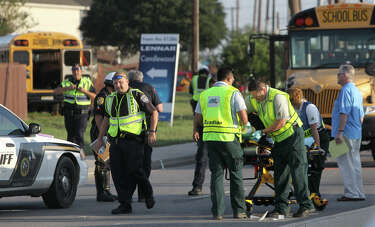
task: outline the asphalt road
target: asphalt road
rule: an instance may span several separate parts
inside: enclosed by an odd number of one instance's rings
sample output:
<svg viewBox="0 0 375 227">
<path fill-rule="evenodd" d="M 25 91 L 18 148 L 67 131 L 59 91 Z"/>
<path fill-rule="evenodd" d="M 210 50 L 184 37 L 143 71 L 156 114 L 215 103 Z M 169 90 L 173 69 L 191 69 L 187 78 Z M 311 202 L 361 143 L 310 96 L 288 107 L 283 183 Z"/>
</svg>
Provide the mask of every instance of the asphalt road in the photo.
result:
<svg viewBox="0 0 375 227">
<path fill-rule="evenodd" d="M 224 221 L 217 221 L 211 220 L 209 190 L 209 170 L 207 172 L 204 190 L 205 195 L 193 198 L 187 196 L 187 191 L 191 189 L 191 184 L 193 173 L 193 165 L 155 170 L 152 173 L 151 179 L 156 199 L 156 205 L 152 210 L 147 210 L 144 203 L 137 203 L 135 195 L 133 206 L 133 215 L 113 215 L 109 212 L 119 204 L 115 203 L 98 203 L 95 199 L 96 194 L 93 176 L 91 175 L 85 185 L 79 188 L 76 200 L 71 208 L 65 209 L 47 209 L 40 198 L 20 197 L 1 198 L 0 203 L 0 226 L 36 226 L 40 227 L 47 226 L 57 227 L 62 226 L 230 226 L 279 226 L 307 221 L 316 218 L 322 218 L 368 207 L 375 204 L 375 180 L 373 176 L 374 168 L 363 168 L 365 187 L 365 192 L 368 200 L 360 202 L 337 202 L 336 198 L 340 196 L 343 191 L 341 176 L 337 168 L 326 169 L 322 181 L 321 191 L 329 201 L 327 208 L 322 212 L 318 212 L 305 219 L 289 218 L 282 220 L 272 220 L 267 218 L 263 221 L 259 221 L 259 217 L 268 210 L 272 210 L 272 206 L 255 206 L 254 213 L 254 218 L 246 220 L 233 220 L 230 205 L 229 194 L 227 193 Z M 273 191 L 262 188 L 256 195 L 272 195 Z M 255 181 L 245 181 L 245 192 L 249 192 Z M 253 172 L 252 168 L 246 167 L 244 171 L 244 176 L 251 176 Z M 229 182 L 225 180 L 225 189 L 229 192 Z M 292 211 L 296 211 L 297 207 L 292 204 Z M 347 226 L 354 226 L 349 222 Z"/>
</svg>

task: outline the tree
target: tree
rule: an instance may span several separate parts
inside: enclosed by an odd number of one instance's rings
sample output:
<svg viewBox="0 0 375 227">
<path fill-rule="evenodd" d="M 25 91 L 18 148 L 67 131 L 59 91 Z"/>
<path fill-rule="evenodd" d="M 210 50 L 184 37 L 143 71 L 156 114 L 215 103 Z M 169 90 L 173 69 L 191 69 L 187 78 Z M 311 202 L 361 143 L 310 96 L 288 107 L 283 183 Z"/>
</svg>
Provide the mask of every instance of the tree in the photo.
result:
<svg viewBox="0 0 375 227">
<path fill-rule="evenodd" d="M 192 36 L 192 1 L 178 0 L 129 0 L 125 1 L 121 0 L 93 0 L 91 7 L 87 14 L 83 19 L 80 26 L 85 41 L 89 44 L 96 46 L 109 45 L 119 47 L 123 54 L 131 54 L 139 51 L 140 41 L 140 37 L 142 33 L 180 33 L 180 42 L 184 50 L 191 50 Z M 225 36 L 227 31 L 224 20 L 225 16 L 222 4 L 215 0 L 200 0 L 200 49 L 217 47 Z"/>
<path fill-rule="evenodd" d="M 13 32 L 20 29 L 26 29 L 30 27 L 32 26 L 27 22 L 30 16 L 30 15 L 22 10 L 21 7 L 25 4 L 27 0 L 0 0 L 0 36 L 2 36 Z"/>
<path fill-rule="evenodd" d="M 227 41 L 227 44 L 224 46 L 223 51 L 221 56 L 223 64 L 232 67 L 234 71 L 237 75 L 237 79 L 241 84 L 245 84 L 251 73 L 256 77 L 264 77 L 269 80 L 270 71 L 269 54 L 269 44 L 268 40 L 256 40 L 255 54 L 251 59 L 249 56 L 247 51 L 248 47 L 249 37 L 253 32 L 252 28 L 247 27 L 242 31 L 232 33 Z M 275 47 L 276 55 L 276 75 L 279 76 L 284 75 L 281 65 L 282 61 L 281 59 L 282 57 L 283 48 L 281 45 Z"/>
</svg>

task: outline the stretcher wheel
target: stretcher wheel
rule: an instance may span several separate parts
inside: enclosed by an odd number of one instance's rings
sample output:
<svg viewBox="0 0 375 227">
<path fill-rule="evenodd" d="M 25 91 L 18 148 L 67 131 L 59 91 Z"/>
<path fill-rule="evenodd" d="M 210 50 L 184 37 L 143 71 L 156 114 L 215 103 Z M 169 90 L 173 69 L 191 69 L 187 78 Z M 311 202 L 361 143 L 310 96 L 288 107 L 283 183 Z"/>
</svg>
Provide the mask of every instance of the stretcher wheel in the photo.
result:
<svg viewBox="0 0 375 227">
<path fill-rule="evenodd" d="M 254 208 L 253 203 L 252 205 L 252 200 L 247 200 L 245 201 L 246 207 L 246 213 L 249 218 L 253 212 Z"/>
<path fill-rule="evenodd" d="M 248 205 L 247 203 L 247 206 L 246 213 L 249 218 L 253 212 L 254 208 L 253 205 Z"/>
<path fill-rule="evenodd" d="M 328 203 L 328 200 L 327 199 L 323 199 L 319 196 L 313 193 L 313 196 L 310 196 L 313 198 L 311 198 L 313 202 L 314 206 L 315 209 L 319 211 L 321 211 L 325 209 Z"/>
</svg>

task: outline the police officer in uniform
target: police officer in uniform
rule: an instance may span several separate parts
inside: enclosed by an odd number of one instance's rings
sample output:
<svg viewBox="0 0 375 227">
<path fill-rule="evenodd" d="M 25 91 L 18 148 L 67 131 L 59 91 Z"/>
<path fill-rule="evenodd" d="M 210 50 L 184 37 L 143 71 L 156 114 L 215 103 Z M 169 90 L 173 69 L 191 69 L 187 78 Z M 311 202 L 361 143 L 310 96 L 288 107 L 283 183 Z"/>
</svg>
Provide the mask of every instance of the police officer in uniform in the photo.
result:
<svg viewBox="0 0 375 227">
<path fill-rule="evenodd" d="M 140 90 L 148 97 L 151 102 L 156 108 L 158 112 L 162 112 L 163 110 L 163 105 L 160 100 L 158 95 L 154 87 L 147 83 L 143 83 L 143 73 L 140 71 L 136 70 L 132 70 L 128 72 L 129 81 L 129 86 Z M 145 142 L 144 147 L 144 169 L 147 177 L 149 178 L 151 172 L 152 156 L 152 146 Z M 144 190 L 140 187 L 138 185 L 138 201 L 143 203 L 144 199 Z M 146 113 L 146 120 L 147 128 L 150 128 L 150 115 Z"/>
<path fill-rule="evenodd" d="M 271 88 L 262 81 L 258 79 L 251 78 L 248 87 L 250 94 L 248 99 L 246 99 L 248 113 L 256 112 L 265 127 L 262 131 L 262 133 L 270 135 L 274 142 L 274 146 L 272 150 L 272 156 L 274 160 L 275 201 L 275 207 L 273 211 L 269 213 L 269 217 L 277 218 L 281 215 L 289 215 L 288 198 L 290 191 L 290 177 L 291 175 L 294 188 L 294 192 L 300 209 L 292 215 L 295 217 L 304 217 L 309 215 L 314 209 L 312 202 L 309 198 L 310 194 L 308 187 L 307 173 L 308 167 L 306 152 L 304 145 L 304 136 L 302 126 L 302 122 L 290 102 L 288 94 L 279 90 Z"/>
<path fill-rule="evenodd" d="M 105 109 L 104 102 L 106 97 L 111 94 L 114 90 L 112 78 L 115 72 L 110 72 L 112 73 L 107 74 L 104 80 L 104 88 L 102 88 L 95 98 L 93 111 L 94 117 L 92 121 L 92 126 L 90 131 L 91 143 L 97 139 L 99 130 L 97 128 L 101 126 L 105 113 Z M 98 159 L 98 155 L 94 152 L 95 162 L 95 170 L 94 174 L 97 193 L 97 201 L 112 202 L 116 200 L 117 196 L 112 195 L 110 191 L 110 172 L 109 161 L 105 162 Z"/>
<path fill-rule="evenodd" d="M 245 102 L 240 92 L 232 86 L 234 79 L 233 71 L 229 68 L 226 67 L 219 69 L 217 76 L 219 81 L 215 83 L 212 87 L 202 93 L 195 111 L 193 139 L 196 141 L 200 138 L 199 126 L 203 126 L 203 140 L 207 147 L 209 159 L 209 166 L 211 173 L 211 190 L 212 210 L 213 218 L 220 221 L 223 217 L 225 205 L 224 202 L 224 189 L 223 182 L 224 168 L 228 168 L 230 175 L 230 190 L 231 204 L 233 212 L 233 217 L 242 219 L 247 217 L 245 211 L 246 211 L 242 176 L 243 160 L 243 151 L 240 145 L 242 128 L 246 125 L 248 121 Z"/>
<path fill-rule="evenodd" d="M 204 182 L 206 169 L 207 168 L 208 160 L 207 149 L 206 149 L 202 140 L 203 128 L 200 126 L 198 131 L 201 132 L 200 139 L 196 141 L 198 146 L 197 151 L 195 157 L 196 162 L 194 174 L 194 178 L 192 184 L 193 187 L 188 193 L 189 196 L 196 196 L 202 194 L 202 187 Z M 193 96 L 191 100 L 191 105 L 194 113 L 197 103 L 202 92 L 210 87 L 210 83 L 211 79 L 208 75 L 209 71 L 207 67 L 203 67 L 199 70 L 198 75 L 193 76 L 189 91 Z"/>
<path fill-rule="evenodd" d="M 67 140 L 74 143 L 78 144 L 82 149 L 84 146 L 84 133 L 86 129 L 89 116 L 89 109 L 91 104 L 91 100 L 94 100 L 95 96 L 95 89 L 90 78 L 86 77 L 82 77 L 82 67 L 78 64 L 74 64 L 72 67 L 72 71 L 73 77 L 70 77 L 64 80 L 54 91 L 55 94 L 63 94 L 64 98 L 63 103 L 63 110 L 65 127 L 67 132 Z"/>
<path fill-rule="evenodd" d="M 308 101 L 303 98 L 303 94 L 301 89 L 297 88 L 290 88 L 288 92 L 290 96 L 290 100 L 295 109 L 300 117 L 303 123 L 304 134 L 306 138 L 312 137 L 314 139 L 314 143 L 312 147 L 315 147 L 315 149 L 322 148 L 325 152 L 325 154 L 319 155 L 314 155 L 310 158 L 311 162 L 310 174 L 309 172 L 308 181 L 309 189 L 311 194 L 314 193 L 320 197 L 321 196 L 319 188 L 322 172 L 324 169 L 324 165 L 326 158 L 326 154 L 329 149 L 330 136 L 328 131 L 325 127 L 318 109 L 315 105 Z"/>
<path fill-rule="evenodd" d="M 129 81 L 127 75 L 122 72 L 117 72 L 113 77 L 114 87 L 116 91 L 106 97 L 105 104 L 106 113 L 102 124 L 99 130 L 98 141 L 96 149 L 100 148 L 103 144 L 103 137 L 107 132 L 110 143 L 110 165 L 113 179 L 118 196 L 118 200 L 120 204 L 118 208 L 112 210 L 112 214 L 125 214 L 133 212 L 131 204 L 134 191 L 137 184 L 144 188 L 145 196 L 145 203 L 147 208 L 151 209 L 155 203 L 152 186 L 143 169 L 144 151 L 144 144 L 146 139 L 149 144 L 153 144 L 156 140 L 156 128 L 158 120 L 158 113 L 156 109 L 145 94 L 139 90 L 129 87 Z M 150 128 L 146 129 L 145 117 L 146 113 L 151 115 L 150 122 Z"/>
</svg>

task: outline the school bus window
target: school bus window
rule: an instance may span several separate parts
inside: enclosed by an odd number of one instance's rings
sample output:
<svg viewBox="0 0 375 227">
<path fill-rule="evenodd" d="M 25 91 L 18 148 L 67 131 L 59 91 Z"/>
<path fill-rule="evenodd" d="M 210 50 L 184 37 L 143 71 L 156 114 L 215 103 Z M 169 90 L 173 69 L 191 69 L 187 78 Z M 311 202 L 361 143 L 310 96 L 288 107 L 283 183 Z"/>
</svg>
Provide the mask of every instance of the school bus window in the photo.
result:
<svg viewBox="0 0 375 227">
<path fill-rule="evenodd" d="M 78 51 L 65 51 L 64 57 L 64 61 L 66 66 L 73 66 L 71 65 L 81 62 L 79 61 L 80 57 L 80 52 Z"/>
<path fill-rule="evenodd" d="M 0 62 L 5 63 L 7 63 L 9 60 L 9 51 L 1 51 L 0 54 Z"/>
<path fill-rule="evenodd" d="M 311 49 L 314 50 L 319 50 L 321 49 L 320 40 L 319 41 L 318 37 L 311 37 L 310 40 Z"/>
<path fill-rule="evenodd" d="M 328 51 L 329 49 L 329 36 L 322 36 L 322 44 L 323 42 L 322 49 L 324 51 Z"/>
<path fill-rule="evenodd" d="M 17 62 L 17 63 L 29 65 L 29 53 L 26 51 L 14 51 L 13 56 L 13 62 Z"/>
<path fill-rule="evenodd" d="M 347 49 L 350 50 L 355 50 L 356 48 L 356 46 L 355 41 L 351 40 L 348 40 L 347 45 Z"/>
<path fill-rule="evenodd" d="M 83 60 L 83 65 L 90 65 L 91 63 L 91 56 L 89 51 L 84 51 Z"/>
<path fill-rule="evenodd" d="M 306 65 L 306 55 L 305 44 L 305 40 L 301 39 L 296 39 L 292 41 L 294 49 L 293 47 L 292 52 L 292 61 L 294 66 L 299 67 L 305 67 Z"/>
</svg>

